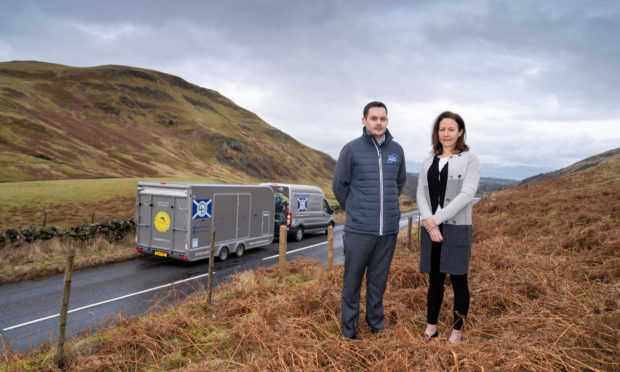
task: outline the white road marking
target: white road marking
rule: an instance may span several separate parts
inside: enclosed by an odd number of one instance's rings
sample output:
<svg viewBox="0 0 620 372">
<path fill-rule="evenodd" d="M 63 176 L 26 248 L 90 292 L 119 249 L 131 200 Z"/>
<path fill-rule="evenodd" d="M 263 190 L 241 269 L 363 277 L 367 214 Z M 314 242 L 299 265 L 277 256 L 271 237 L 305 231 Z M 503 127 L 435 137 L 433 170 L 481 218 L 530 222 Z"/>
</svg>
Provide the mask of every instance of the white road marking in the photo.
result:
<svg viewBox="0 0 620 372">
<path fill-rule="evenodd" d="M 80 311 L 104 304 L 116 301 L 134 296 L 153 291 L 169 287 L 185 282 L 198 279 L 202 277 L 208 276 L 208 273 L 200 275 L 178 281 L 173 282 L 163 285 L 147 289 L 137 292 L 106 300 L 74 309 L 68 311 L 68 313 L 72 313 Z M 4 332 L 25 326 L 44 321 L 50 319 L 55 318 L 61 315 L 58 313 L 56 314 L 33 320 L 19 324 L 4 328 L 2 331 Z"/>
<path fill-rule="evenodd" d="M 320 243 L 319 243 L 309 246 L 293 250 L 289 251 L 286 252 L 287 255 L 293 253 L 304 250 L 327 244 L 327 241 L 324 242 Z M 279 257 L 279 253 L 278 255 L 275 255 L 263 258 L 262 260 L 267 260 Z"/>
</svg>

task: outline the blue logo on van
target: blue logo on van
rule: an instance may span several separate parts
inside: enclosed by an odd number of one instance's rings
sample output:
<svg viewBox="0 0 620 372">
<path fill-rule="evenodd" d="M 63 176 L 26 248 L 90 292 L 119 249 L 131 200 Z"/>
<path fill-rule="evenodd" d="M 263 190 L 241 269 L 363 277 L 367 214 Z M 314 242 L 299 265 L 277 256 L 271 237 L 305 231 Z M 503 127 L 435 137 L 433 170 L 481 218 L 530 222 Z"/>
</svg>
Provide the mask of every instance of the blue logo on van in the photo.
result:
<svg viewBox="0 0 620 372">
<path fill-rule="evenodd" d="M 210 218 L 212 213 L 212 203 L 210 199 L 204 199 L 202 200 L 193 200 L 192 213 L 192 219 L 197 219 Z"/>
<path fill-rule="evenodd" d="M 398 161 L 398 155 L 396 154 L 392 154 L 388 156 L 387 160 L 387 164 L 394 165 L 396 165 Z"/>
<path fill-rule="evenodd" d="M 299 198 L 298 200 L 297 198 L 297 203 L 298 211 L 307 211 L 307 199 L 305 198 Z"/>
</svg>

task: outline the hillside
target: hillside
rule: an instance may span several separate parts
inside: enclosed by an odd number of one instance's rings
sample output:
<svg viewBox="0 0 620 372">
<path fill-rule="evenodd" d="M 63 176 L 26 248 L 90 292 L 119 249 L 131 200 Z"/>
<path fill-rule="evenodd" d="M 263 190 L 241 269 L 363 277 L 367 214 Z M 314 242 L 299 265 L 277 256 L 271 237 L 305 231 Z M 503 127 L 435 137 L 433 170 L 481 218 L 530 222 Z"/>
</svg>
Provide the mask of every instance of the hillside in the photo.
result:
<svg viewBox="0 0 620 372">
<path fill-rule="evenodd" d="M 343 266 L 328 272 L 323 264 L 307 260 L 297 260 L 288 264 L 288 278 L 279 281 L 277 267 L 240 273 L 233 280 L 216 288 L 213 305 L 207 305 L 204 292 L 198 292 L 188 301 L 146 316 L 118 320 L 119 327 L 101 328 L 97 334 L 77 340 L 67 346 L 68 370 L 180 370 L 184 371 L 231 370 L 257 371 L 264 370 L 385 370 L 532 371 L 619 370 L 620 330 L 620 259 L 618 252 L 620 239 L 620 159 L 569 175 L 526 186 L 499 191 L 482 199 L 474 209 L 474 241 L 469 279 L 471 294 L 470 314 L 464 329 L 464 343 L 452 346 L 446 342 L 450 327 L 452 292 L 448 285 L 438 324 L 440 337 L 430 342 L 423 341 L 419 335 L 424 330 L 427 277 L 418 271 L 419 252 L 405 250 L 405 232 L 400 234 L 385 296 L 386 331 L 376 338 L 364 324 L 360 326 L 359 340 L 343 340 L 339 326 Z M 55 346 L 50 344 L 31 354 L 19 354 L 8 351 L 0 362 L 9 370 L 27 366 L 35 370 L 56 370 L 52 365 Z M 362 295 L 360 320 L 364 319 L 364 300 Z"/>
<path fill-rule="evenodd" d="M 478 189 L 476 194 L 480 195 L 494 191 L 504 189 L 510 187 L 516 186 L 519 181 L 517 180 L 500 178 L 486 177 L 481 177 L 479 183 Z M 404 188 L 405 191 L 411 195 L 416 196 L 417 185 L 419 177 L 419 173 L 407 173 L 407 179 Z"/>
<path fill-rule="evenodd" d="M 620 159 L 620 147 L 600 154 L 589 157 L 564 168 L 552 172 L 544 173 L 521 180 L 518 185 L 521 186 L 545 180 L 563 176 L 575 173 L 600 164 L 604 164 L 615 160 Z"/>
<path fill-rule="evenodd" d="M 206 177 L 223 182 L 240 182 L 253 183 L 273 180 L 314 184 L 326 187 L 333 174 L 335 162 L 330 156 L 307 147 L 215 91 L 194 85 L 178 77 L 160 72 L 124 66 L 106 66 L 79 68 L 46 63 L 14 61 L 0 64 L 0 181 L 22 181 L 120 177 L 124 178 L 163 177 Z"/>
</svg>

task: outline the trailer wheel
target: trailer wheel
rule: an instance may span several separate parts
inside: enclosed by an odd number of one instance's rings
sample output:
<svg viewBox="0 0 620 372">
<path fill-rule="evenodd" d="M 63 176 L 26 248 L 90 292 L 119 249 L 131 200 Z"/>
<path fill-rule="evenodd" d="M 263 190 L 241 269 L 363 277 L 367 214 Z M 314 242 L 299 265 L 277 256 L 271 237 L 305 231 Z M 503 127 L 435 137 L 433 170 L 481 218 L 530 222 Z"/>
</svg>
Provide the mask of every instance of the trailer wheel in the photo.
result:
<svg viewBox="0 0 620 372">
<path fill-rule="evenodd" d="M 218 257 L 220 261 L 224 261 L 228 258 L 229 254 L 229 251 L 227 247 L 222 247 L 220 250 Z"/>
<path fill-rule="evenodd" d="M 245 247 L 244 244 L 239 244 L 237 247 L 235 252 L 237 257 L 242 257 L 245 251 Z"/>
<path fill-rule="evenodd" d="M 296 241 L 301 241 L 303 238 L 304 233 L 303 228 L 301 226 L 296 229 L 294 237 Z"/>
</svg>

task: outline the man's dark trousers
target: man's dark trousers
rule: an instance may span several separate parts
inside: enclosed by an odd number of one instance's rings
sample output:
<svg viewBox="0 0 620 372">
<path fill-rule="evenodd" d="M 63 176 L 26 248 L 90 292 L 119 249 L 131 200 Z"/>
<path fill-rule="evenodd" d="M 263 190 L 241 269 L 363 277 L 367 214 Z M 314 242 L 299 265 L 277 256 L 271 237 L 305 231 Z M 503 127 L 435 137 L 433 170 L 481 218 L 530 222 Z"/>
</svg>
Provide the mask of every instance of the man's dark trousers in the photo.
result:
<svg viewBox="0 0 620 372">
<path fill-rule="evenodd" d="M 351 339 L 357 332 L 357 325 L 359 317 L 359 307 L 361 286 L 365 270 L 367 281 L 366 299 L 366 323 L 375 330 L 384 329 L 383 295 L 385 291 L 389 270 L 396 244 L 397 234 L 381 236 L 345 232 L 344 241 L 345 267 L 343 283 L 341 306 L 342 312 L 341 319 L 343 336 Z"/>
</svg>

